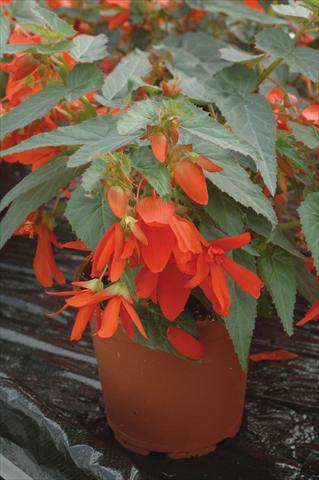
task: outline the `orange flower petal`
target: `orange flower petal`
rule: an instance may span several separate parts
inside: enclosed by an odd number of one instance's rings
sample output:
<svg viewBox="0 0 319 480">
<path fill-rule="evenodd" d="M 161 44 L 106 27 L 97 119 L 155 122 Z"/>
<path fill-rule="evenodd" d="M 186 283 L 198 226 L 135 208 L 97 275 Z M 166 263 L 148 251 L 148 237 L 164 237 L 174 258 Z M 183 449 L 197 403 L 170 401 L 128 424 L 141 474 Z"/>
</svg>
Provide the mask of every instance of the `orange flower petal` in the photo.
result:
<svg viewBox="0 0 319 480">
<path fill-rule="evenodd" d="M 174 213 L 175 208 L 174 203 L 170 201 L 166 203 L 158 196 L 149 196 L 143 198 L 139 200 L 136 206 L 136 210 L 142 219 L 147 225 L 154 226 L 160 226 L 167 225 L 172 217 Z"/>
<path fill-rule="evenodd" d="M 258 299 L 260 295 L 260 291 L 263 286 L 263 282 L 255 273 L 239 264 L 225 255 L 223 257 L 223 263 L 222 265 L 224 269 L 239 286 L 247 293 L 252 296 L 256 299 Z"/>
<path fill-rule="evenodd" d="M 84 306 L 80 308 L 76 316 L 75 323 L 72 330 L 70 338 L 72 340 L 78 340 L 81 338 L 84 331 L 93 314 L 94 308 L 93 304 L 88 306 Z"/>
<path fill-rule="evenodd" d="M 208 193 L 207 189 L 206 180 L 201 167 L 190 160 L 186 159 L 182 159 L 175 164 L 174 169 L 174 176 L 175 180 L 184 192 L 194 201 L 202 205 L 206 205 L 208 202 Z"/>
<path fill-rule="evenodd" d="M 202 254 L 200 254 L 197 259 L 196 264 L 196 272 L 192 279 L 187 283 L 188 288 L 193 288 L 201 284 L 209 274 L 210 271 L 208 262 L 205 261 L 205 256 Z"/>
<path fill-rule="evenodd" d="M 195 226 L 189 221 L 175 214 L 171 219 L 169 224 L 175 235 L 177 240 L 178 247 L 182 252 L 186 252 L 199 253 L 202 251 L 202 245 L 207 243 Z"/>
<path fill-rule="evenodd" d="M 115 224 L 113 224 L 110 228 L 104 235 L 100 241 L 93 257 L 93 260 L 91 276 L 94 277 L 98 277 L 100 273 L 103 269 L 110 258 L 114 250 L 115 244 L 114 234 Z"/>
<path fill-rule="evenodd" d="M 142 298 L 141 299 L 150 297 L 156 288 L 157 287 L 158 275 L 143 267 L 139 272 L 135 278 L 136 289 L 138 298 Z"/>
<path fill-rule="evenodd" d="M 125 238 L 124 235 L 124 231 L 121 224 L 119 222 L 115 224 L 114 235 L 114 239 L 115 245 L 113 257 L 112 262 L 110 268 L 109 277 L 111 282 L 115 282 L 119 279 L 123 272 L 126 264 L 126 260 L 122 258 L 122 254 L 124 245 Z"/>
<path fill-rule="evenodd" d="M 206 157 L 204 156 L 199 156 L 198 160 L 198 164 L 204 169 L 209 172 L 220 172 L 224 170 L 223 167 L 221 167 Z"/>
<path fill-rule="evenodd" d="M 170 327 L 167 331 L 167 337 L 169 341 L 173 346 L 177 352 L 193 360 L 198 360 L 203 357 L 204 353 L 204 346 L 201 342 L 184 330 L 180 328 L 174 327 Z"/>
<path fill-rule="evenodd" d="M 256 354 L 251 354 L 249 357 L 250 360 L 254 362 L 269 361 L 274 361 L 289 360 L 294 359 L 298 357 L 298 354 L 284 350 L 278 349 L 279 350 L 261 352 Z"/>
<path fill-rule="evenodd" d="M 142 323 L 137 313 L 132 305 L 123 298 L 122 299 L 122 304 L 124 308 L 143 337 L 147 338 L 149 338 L 148 337 L 145 331 Z"/>
<path fill-rule="evenodd" d="M 219 314 L 223 316 L 227 316 L 229 312 L 231 302 L 228 287 L 227 281 L 222 266 L 218 264 L 212 263 L 210 267 L 211 277 L 211 281 L 212 291 L 215 297 L 213 304 L 214 310 Z"/>
<path fill-rule="evenodd" d="M 83 306 L 87 305 L 89 300 L 94 296 L 94 292 L 90 290 L 83 290 L 82 292 L 76 293 L 75 294 L 72 298 L 67 298 L 65 301 L 68 305 L 77 308 L 83 307 Z"/>
<path fill-rule="evenodd" d="M 114 214 L 115 215 L 120 218 L 122 218 L 125 216 L 128 204 L 128 199 L 127 195 L 123 189 L 119 186 L 113 186 L 111 187 L 110 187 L 107 193 L 107 197 L 109 205 Z"/>
<path fill-rule="evenodd" d="M 251 236 L 249 232 L 243 232 L 245 233 L 235 236 L 223 237 L 212 241 L 211 246 L 222 249 L 225 251 L 234 249 L 239 248 L 246 245 L 247 244 L 251 241 Z"/>
<path fill-rule="evenodd" d="M 191 288 L 186 288 L 186 285 L 190 277 L 179 271 L 174 263 L 169 263 L 159 276 L 157 291 L 159 304 L 164 315 L 168 320 L 174 320 L 184 309 L 191 292 Z"/>
<path fill-rule="evenodd" d="M 162 163 L 166 160 L 168 153 L 169 148 L 169 144 L 168 140 L 164 134 L 160 133 L 156 134 L 153 134 L 150 138 L 150 143 L 152 151 L 157 160 Z"/>
<path fill-rule="evenodd" d="M 318 300 L 311 306 L 306 314 L 301 320 L 296 323 L 297 326 L 302 326 L 310 321 L 319 319 L 319 300 Z"/>
<path fill-rule="evenodd" d="M 121 304 L 121 299 L 118 295 L 109 301 L 106 306 L 103 314 L 101 327 L 96 334 L 101 338 L 108 338 L 112 337 L 117 329 L 119 320 L 119 315 Z"/>
<path fill-rule="evenodd" d="M 148 240 L 148 246 L 141 244 L 140 248 L 142 257 L 146 266 L 154 273 L 161 272 L 165 267 L 171 254 L 175 239 L 170 227 L 163 227 L 159 228 L 143 225 L 142 229 Z"/>
</svg>

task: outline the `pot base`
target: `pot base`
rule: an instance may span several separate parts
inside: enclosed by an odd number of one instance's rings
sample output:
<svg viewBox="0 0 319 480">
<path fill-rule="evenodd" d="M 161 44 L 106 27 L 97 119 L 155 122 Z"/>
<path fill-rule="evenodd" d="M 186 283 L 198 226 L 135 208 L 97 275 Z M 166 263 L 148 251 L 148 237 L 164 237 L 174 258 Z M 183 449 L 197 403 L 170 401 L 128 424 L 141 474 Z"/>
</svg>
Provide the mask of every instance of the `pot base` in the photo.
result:
<svg viewBox="0 0 319 480">
<path fill-rule="evenodd" d="M 214 445 L 210 445 L 206 447 L 201 448 L 186 452 L 159 452 L 166 454 L 169 458 L 174 459 L 182 459 L 201 456 L 209 454 L 214 452 L 217 446 L 215 443 Z M 128 440 L 125 435 L 123 436 L 116 432 L 115 437 L 118 443 L 119 443 L 125 448 L 137 454 L 144 456 L 150 455 L 153 451 L 144 449 L 134 443 L 134 439 L 133 441 Z"/>
</svg>

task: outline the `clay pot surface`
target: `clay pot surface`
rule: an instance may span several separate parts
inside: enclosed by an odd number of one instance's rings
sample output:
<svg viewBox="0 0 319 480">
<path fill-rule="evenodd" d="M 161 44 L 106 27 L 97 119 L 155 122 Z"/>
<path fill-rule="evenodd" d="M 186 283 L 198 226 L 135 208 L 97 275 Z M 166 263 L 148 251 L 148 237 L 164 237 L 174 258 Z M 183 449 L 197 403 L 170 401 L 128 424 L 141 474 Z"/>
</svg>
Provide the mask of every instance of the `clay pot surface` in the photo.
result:
<svg viewBox="0 0 319 480">
<path fill-rule="evenodd" d="M 93 336 L 94 345 L 109 425 L 120 443 L 129 449 L 141 454 L 147 454 L 153 451 L 166 453 L 172 458 L 183 458 L 202 455 L 213 451 L 218 443 L 225 439 L 234 437 L 239 429 L 243 413 L 246 382 L 246 376 L 240 366 L 224 324 L 218 321 L 204 323 L 200 325 L 200 337 L 205 345 L 205 355 L 202 363 L 193 363 L 185 361 L 167 353 L 142 346 L 129 339 L 119 327 L 113 338 L 106 340 Z"/>
</svg>

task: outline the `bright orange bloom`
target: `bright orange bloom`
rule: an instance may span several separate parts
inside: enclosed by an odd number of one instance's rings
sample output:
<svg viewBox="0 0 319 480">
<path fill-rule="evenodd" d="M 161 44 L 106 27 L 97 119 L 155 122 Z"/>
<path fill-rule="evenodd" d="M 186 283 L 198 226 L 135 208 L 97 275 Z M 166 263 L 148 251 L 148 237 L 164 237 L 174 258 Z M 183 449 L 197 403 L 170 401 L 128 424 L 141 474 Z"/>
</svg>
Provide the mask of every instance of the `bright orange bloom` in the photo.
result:
<svg viewBox="0 0 319 480">
<path fill-rule="evenodd" d="M 298 354 L 284 350 L 280 349 L 277 350 L 269 351 L 252 354 L 249 357 L 250 360 L 254 362 L 269 361 L 273 361 L 290 360 L 294 359 L 298 357 Z"/>
<path fill-rule="evenodd" d="M 304 109 L 302 112 L 302 117 L 303 117 L 308 121 L 313 122 L 314 125 L 318 127 L 319 127 L 319 104 L 312 104 Z"/>
<path fill-rule="evenodd" d="M 126 240 L 125 235 L 125 231 L 120 221 L 115 223 L 114 223 L 101 239 L 94 255 L 91 275 L 95 277 L 99 276 L 108 264 L 109 266 L 108 271 L 108 275 L 111 281 L 114 282 L 118 280 L 123 273 L 126 265 L 127 258 L 129 258 L 138 247 L 139 243 L 143 244 L 143 243 L 147 244 L 148 240 L 136 220 L 131 217 L 125 217 L 130 234 Z"/>
<path fill-rule="evenodd" d="M 202 249 L 202 244 L 206 244 L 205 240 L 197 229 L 190 221 L 179 216 L 174 213 L 175 209 L 173 202 L 165 203 L 159 196 L 149 196 L 139 200 L 136 206 L 136 211 L 142 220 L 141 227 L 148 241 L 147 245 L 141 245 L 141 255 L 146 266 L 154 273 L 159 273 L 165 268 L 177 241 L 177 247 L 180 251 L 185 253 L 190 251 L 194 253 L 199 253 Z"/>
<path fill-rule="evenodd" d="M 108 191 L 107 193 L 107 197 L 109 205 L 114 214 L 115 215 L 119 218 L 123 218 L 125 216 L 128 205 L 128 197 L 124 190 L 119 186 L 111 186 Z"/>
<path fill-rule="evenodd" d="M 47 292 L 49 295 L 69 297 L 65 301 L 65 305 L 57 312 L 48 315 L 51 316 L 64 310 L 69 307 L 73 307 L 78 309 L 74 325 L 71 334 L 70 340 L 79 340 L 92 316 L 95 312 L 97 321 L 97 335 L 102 338 L 110 338 L 115 332 L 118 326 L 120 317 L 123 325 L 127 333 L 131 336 L 135 334 L 132 324 L 134 323 L 141 334 L 147 338 L 146 333 L 139 317 L 132 305 L 132 300 L 127 289 L 126 285 L 120 282 L 105 288 L 101 280 L 95 279 L 88 281 L 81 281 L 71 283 L 76 287 L 80 287 L 84 289 L 80 291 Z M 108 302 L 103 312 L 101 308 L 100 303 L 106 301 Z"/>
<path fill-rule="evenodd" d="M 41 284 L 45 287 L 48 288 L 52 287 L 53 279 L 59 284 L 64 284 L 65 280 L 63 274 L 56 263 L 54 257 L 52 246 L 61 247 L 52 230 L 50 230 L 48 226 L 44 224 L 40 224 L 35 227 L 38 236 L 36 252 L 34 258 L 33 265 L 36 277 Z"/>
<path fill-rule="evenodd" d="M 223 316 L 227 316 L 229 312 L 231 302 L 225 272 L 247 293 L 257 299 L 260 295 L 260 290 L 263 285 L 263 283 L 257 275 L 251 271 L 237 263 L 225 254 L 226 251 L 239 248 L 249 243 L 251 239 L 250 234 L 247 232 L 237 236 L 225 237 L 212 241 L 208 247 L 197 257 L 196 273 L 187 286 L 193 288 L 199 285 L 203 290 L 208 299 L 211 301 L 214 309 L 217 313 Z"/>
<path fill-rule="evenodd" d="M 297 326 L 302 326 L 309 322 L 313 320 L 319 320 L 319 300 L 318 300 L 311 306 L 306 314 L 301 320 L 296 323 Z"/>
<path fill-rule="evenodd" d="M 163 163 L 166 159 L 168 154 L 169 148 L 169 142 L 166 136 L 162 133 L 155 133 L 151 135 L 150 140 L 151 149 L 152 149 L 154 155 L 159 162 Z"/>
<path fill-rule="evenodd" d="M 189 158 L 183 158 L 175 163 L 174 168 L 174 178 L 176 182 L 187 195 L 194 201 L 202 205 L 206 205 L 208 202 L 208 194 L 205 176 L 203 172 L 203 168 L 208 171 L 213 172 L 219 172 L 223 170 L 223 168 L 218 166 L 207 158 L 202 156 L 199 156 L 196 164 Z"/>
<path fill-rule="evenodd" d="M 201 342 L 184 330 L 180 328 L 176 327 L 170 327 L 167 331 L 167 337 L 170 342 L 177 351 L 181 354 L 193 360 L 198 360 L 203 357 L 204 353 L 204 346 Z"/>
</svg>

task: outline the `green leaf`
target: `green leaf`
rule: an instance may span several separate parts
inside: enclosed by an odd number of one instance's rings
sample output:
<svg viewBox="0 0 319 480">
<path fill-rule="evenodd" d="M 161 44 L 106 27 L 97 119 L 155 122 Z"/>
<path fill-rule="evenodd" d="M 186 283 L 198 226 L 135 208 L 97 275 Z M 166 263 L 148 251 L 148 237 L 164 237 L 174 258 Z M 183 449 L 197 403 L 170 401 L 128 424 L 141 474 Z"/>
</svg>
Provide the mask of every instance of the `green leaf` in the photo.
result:
<svg viewBox="0 0 319 480">
<path fill-rule="evenodd" d="M 71 26 L 52 11 L 39 6 L 39 4 L 33 0 L 24 0 L 22 1 L 14 2 L 8 6 L 12 16 L 16 19 L 19 24 L 24 26 L 26 30 L 37 33 L 50 39 L 63 38 L 74 35 L 76 32 Z"/>
<path fill-rule="evenodd" d="M 258 62 L 263 58 L 263 54 L 257 55 L 255 55 L 240 49 L 231 45 L 227 47 L 222 48 L 218 51 L 220 51 L 221 56 L 223 59 L 233 63 L 243 63 L 254 64 Z"/>
<path fill-rule="evenodd" d="M 94 62 L 106 57 L 108 53 L 107 47 L 108 39 L 105 34 L 101 34 L 94 36 L 88 35 L 82 34 L 84 35 L 79 35 L 73 39 L 73 46 L 70 51 L 70 53 L 76 61 L 83 63 L 84 61 L 89 63 Z"/>
<path fill-rule="evenodd" d="M 230 64 L 221 58 L 220 49 L 226 45 L 206 32 L 188 32 L 184 34 L 166 37 L 161 43 L 154 47 L 158 50 L 167 50 L 168 56 L 165 57 L 168 62 L 168 67 L 173 74 L 173 71 L 191 78 L 196 78 L 199 82 Z"/>
<path fill-rule="evenodd" d="M 134 168 L 141 174 L 158 193 L 162 197 L 170 197 L 172 193 L 171 188 L 170 177 L 166 165 L 160 164 L 155 158 L 151 150 L 147 147 L 143 147 L 136 151 L 133 155 L 132 159 Z"/>
<path fill-rule="evenodd" d="M 67 93 L 65 97 L 68 101 L 72 101 L 82 96 L 87 93 L 98 89 L 102 86 L 103 80 L 103 73 L 97 66 L 87 63 L 76 65 L 71 71 L 67 79 L 66 83 Z"/>
<path fill-rule="evenodd" d="M 257 34 L 256 39 L 256 47 L 259 49 L 264 51 L 273 57 L 278 57 L 283 59 L 289 66 L 292 72 L 302 73 L 315 82 L 317 82 L 319 78 L 318 72 L 319 70 L 319 53 L 314 49 L 307 47 L 295 47 L 295 44 L 289 34 L 277 29 L 267 29 Z"/>
<path fill-rule="evenodd" d="M 298 17 L 304 19 L 308 19 L 309 16 L 311 16 L 311 12 L 309 9 L 305 8 L 301 5 L 295 4 L 291 4 L 289 5 L 271 5 L 272 10 L 279 15 L 291 17 Z"/>
<path fill-rule="evenodd" d="M 306 198 L 301 204 L 298 210 L 300 217 L 302 227 L 308 247 L 312 253 L 313 259 L 314 264 L 318 274 L 319 272 L 319 192 L 314 192 L 308 194 Z"/>
<path fill-rule="evenodd" d="M 3 200 L 3 205 L 13 201 L 2 221 L 0 225 L 1 236 L 0 245 L 0 249 L 3 246 L 13 233 L 24 221 L 27 215 L 52 198 L 59 190 L 67 185 L 71 179 L 82 173 L 84 169 L 70 169 L 66 168 L 66 159 L 60 158 L 51 162 L 40 169 L 30 174 L 17 185 Z"/>
<path fill-rule="evenodd" d="M 225 322 L 226 327 L 234 345 L 235 350 L 243 369 L 246 370 L 249 351 L 257 313 L 257 301 L 252 297 L 246 293 L 232 280 L 228 277 L 229 288 L 231 299 L 231 308 L 228 316 L 223 318 Z M 255 272 L 255 262 L 253 257 L 244 251 L 237 250 L 233 252 L 233 260 L 250 270 Z"/>
<path fill-rule="evenodd" d="M 118 132 L 122 135 L 124 134 L 141 133 L 145 130 L 146 126 L 154 123 L 156 118 L 158 114 L 158 109 L 160 105 L 150 99 L 145 101 L 140 101 L 132 105 L 132 107 L 127 111 L 119 118 L 117 126 Z"/>
<path fill-rule="evenodd" d="M 2 13 L 0 16 L 0 33 L 1 31 L 0 37 L 0 41 L 1 51 L 0 53 L 1 55 L 5 53 L 3 50 L 3 49 L 9 38 L 10 34 L 10 26 L 6 18 Z"/>
<path fill-rule="evenodd" d="M 104 132 L 101 139 L 95 142 L 86 144 L 80 148 L 77 152 L 70 156 L 68 164 L 71 167 L 81 165 L 90 162 L 104 154 L 115 151 L 119 148 L 135 141 L 138 135 L 120 135 L 117 130 L 116 123 L 117 119 L 113 117 L 114 121 L 110 123 Z"/>
<path fill-rule="evenodd" d="M 246 210 L 246 224 L 248 229 L 266 238 L 267 242 L 280 247 L 284 250 L 292 255 L 301 259 L 305 260 L 305 257 L 290 239 L 286 237 L 286 236 L 278 225 L 275 229 L 274 229 L 270 222 L 269 222 L 264 218 L 255 214 L 252 210 Z"/>
<path fill-rule="evenodd" d="M 277 168 L 275 150 L 275 144 L 276 126 L 274 116 L 269 104 L 264 97 L 254 92 L 257 84 L 257 77 L 255 73 L 245 66 L 239 65 L 234 65 L 216 74 L 206 87 L 225 117 L 235 133 L 241 140 L 246 141 L 256 150 L 257 154 L 254 158 L 257 167 L 271 193 L 274 194 L 276 187 L 276 172 Z"/>
<path fill-rule="evenodd" d="M 264 254 L 257 259 L 258 265 L 258 270 L 261 277 L 270 293 L 276 308 L 279 317 L 287 334 L 292 335 L 293 331 L 294 307 L 296 299 L 296 280 L 294 264 L 291 255 L 279 248 L 275 248 L 271 254 Z"/>
<path fill-rule="evenodd" d="M 110 124 L 115 122 L 113 115 L 100 115 L 96 117 L 83 122 L 79 124 L 65 127 L 60 127 L 53 131 L 36 135 L 10 148 L 0 152 L 0 156 L 4 156 L 10 154 L 45 146 L 83 145 L 95 143 L 104 138 Z"/>
<path fill-rule="evenodd" d="M 238 204 L 230 197 L 227 194 L 223 193 L 210 182 L 208 182 L 208 187 L 209 199 L 208 204 L 205 208 L 206 211 L 222 230 L 229 235 L 236 235 L 244 232 L 245 230 L 242 219 L 242 213 Z"/>
<path fill-rule="evenodd" d="M 36 43 L 32 44 L 9 44 L 1 47 L 1 53 L 6 54 L 14 54 L 23 52 L 44 54 L 47 55 L 57 53 L 55 52 L 68 51 L 72 46 L 72 42 L 66 41 L 62 41 L 55 44 L 49 45 Z"/>
<path fill-rule="evenodd" d="M 302 125 L 292 122 L 289 124 L 292 126 L 293 130 L 293 134 L 297 141 L 302 142 L 303 142 L 308 148 L 313 149 L 319 148 L 319 134 L 316 130 L 309 126 Z"/>
<path fill-rule="evenodd" d="M 294 143 L 293 138 L 289 135 L 290 136 L 283 134 L 278 137 L 276 144 L 277 150 L 279 154 L 287 158 L 290 163 L 297 167 L 301 169 L 310 177 L 312 177 L 312 173 L 305 161 L 298 152 L 297 147 Z"/>
<path fill-rule="evenodd" d="M 35 94 L 30 97 L 25 101 L 10 111 L 0 119 L 1 131 L 1 139 L 8 133 L 19 128 L 23 127 L 37 119 L 42 117 L 47 113 L 66 95 L 66 88 L 61 84 L 54 84 Z"/>
<path fill-rule="evenodd" d="M 304 260 L 296 258 L 294 259 L 295 265 L 295 273 L 297 281 L 297 288 L 299 293 L 311 304 L 318 300 L 319 296 L 319 282 L 316 281 L 314 275 L 310 273 L 306 267 Z"/>
<path fill-rule="evenodd" d="M 232 150 L 254 158 L 257 156 L 256 150 L 243 139 L 239 139 L 237 135 L 231 132 L 226 128 L 203 112 L 197 109 L 196 114 L 191 120 L 182 119 L 180 126 L 180 141 L 185 144 L 190 143 L 195 144 L 201 141 L 205 142 L 209 146 L 219 147 L 226 150 Z"/>
<path fill-rule="evenodd" d="M 124 97 L 129 93 L 129 83 L 138 85 L 139 81 L 141 84 L 141 78 L 145 76 L 151 69 L 151 65 L 148 59 L 148 54 L 139 50 L 135 50 L 124 57 L 108 76 L 102 88 L 103 99 L 103 104 L 114 107 L 120 106 Z"/>
<path fill-rule="evenodd" d="M 106 164 L 105 160 L 101 159 L 95 159 L 90 165 L 84 173 L 82 177 L 82 187 L 86 192 L 90 192 L 97 187 L 99 181 L 103 176 L 105 172 L 106 168 Z"/>
<path fill-rule="evenodd" d="M 111 211 L 106 200 L 105 200 L 102 185 L 91 195 L 86 194 L 83 188 L 79 187 L 73 192 L 66 208 L 65 215 L 77 237 L 85 243 L 90 249 L 95 250 L 100 240 L 106 232 L 117 220 Z"/>
<path fill-rule="evenodd" d="M 222 13 L 229 16 L 235 20 L 248 20 L 266 25 L 284 24 L 287 23 L 283 20 L 258 11 L 251 8 L 248 8 L 241 4 L 241 2 L 228 0 L 187 0 L 186 3 L 191 7 L 197 9 L 203 9 L 209 12 L 214 13 Z"/>
</svg>

